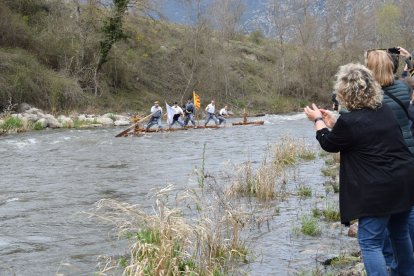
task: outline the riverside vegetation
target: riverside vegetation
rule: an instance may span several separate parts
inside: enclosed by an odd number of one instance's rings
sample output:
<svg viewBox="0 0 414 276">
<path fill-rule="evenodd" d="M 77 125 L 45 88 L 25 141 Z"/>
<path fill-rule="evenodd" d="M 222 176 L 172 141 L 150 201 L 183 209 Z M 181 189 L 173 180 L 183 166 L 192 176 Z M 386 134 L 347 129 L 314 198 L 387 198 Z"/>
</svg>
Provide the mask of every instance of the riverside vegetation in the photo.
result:
<svg viewBox="0 0 414 276">
<path fill-rule="evenodd" d="M 288 187 L 295 181 L 296 176 L 295 166 L 300 166 L 302 162 L 311 162 L 317 157 L 314 150 L 299 139 L 284 137 L 280 143 L 269 147 L 271 154 L 267 153 L 262 162 L 255 168 L 251 162 L 243 163 L 230 179 L 229 185 L 225 185 L 213 176 L 208 174 L 204 165 L 204 156 L 201 168 L 196 170 L 197 185 L 178 192 L 173 192 L 174 186 L 170 185 L 162 189 L 154 190 L 150 193 L 154 199 L 152 212 L 141 206 L 109 200 L 102 200 L 97 203 L 94 216 L 117 227 L 120 238 L 126 238 L 130 240 L 129 254 L 119 257 L 110 256 L 101 259 L 98 275 L 110 275 L 116 272 L 125 275 L 240 275 L 248 272 L 242 267 L 256 258 L 253 244 L 249 237 L 254 229 L 268 224 L 280 215 L 281 210 L 277 207 L 279 202 L 288 200 L 292 197 L 302 198 L 300 192 L 292 193 Z M 304 213 L 298 216 L 298 227 L 291 231 L 311 238 L 325 234 L 324 225 L 338 221 L 337 201 L 329 201 L 326 196 L 325 201 L 326 208 L 322 210 L 314 209 L 314 216 Z M 314 269 L 299 270 L 296 275 L 345 275 L 358 259 L 352 252 L 341 251 L 337 257 L 318 262 Z M 314 200 L 319 201 L 320 197 L 313 198 L 306 196 L 303 200 Z"/>
<path fill-rule="evenodd" d="M 42 130 L 46 128 L 81 128 L 100 127 L 104 126 L 108 127 L 113 126 L 125 126 L 130 125 L 131 117 L 109 113 L 99 116 L 91 114 L 86 115 L 73 113 L 70 116 L 60 115 L 57 118 L 51 114 L 45 114 L 41 109 L 33 108 L 26 104 L 22 104 L 18 107 L 21 113 L 15 113 L 10 110 L 14 107 L 10 104 L 5 110 L 3 119 L 0 119 L 0 135 L 35 130 Z"/>
<path fill-rule="evenodd" d="M 2 0 L 0 4 L 0 58 L 2 62 L 0 88 L 0 111 L 11 98 L 13 103 L 25 102 L 52 113 L 67 113 L 73 110 L 84 113 L 98 113 L 134 111 L 146 111 L 154 100 L 178 101 L 183 103 L 195 89 L 201 96 L 203 106 L 214 97 L 220 106 L 226 103 L 235 111 L 245 108 L 259 112 L 278 113 L 298 110 L 310 100 L 328 104 L 331 79 L 339 66 L 352 60 L 362 60 L 363 51 L 370 48 L 384 48 L 399 45 L 409 48 L 414 42 L 411 34 L 413 1 L 407 0 L 381 4 L 367 0 L 355 2 L 336 0 L 330 1 L 322 11 L 318 0 L 285 2 L 283 6 L 269 0 L 269 22 L 248 33 L 242 27 L 243 8 L 242 1 L 224 0 L 206 1 L 204 10 L 200 8 L 201 1 L 185 0 L 196 21 L 187 26 L 170 23 L 150 17 L 158 12 L 157 1 L 139 0 L 119 0 L 105 1 L 106 5 L 96 0 L 81 1 L 39 0 Z M 267 38 L 263 34 L 265 29 L 272 30 Z"/>
</svg>

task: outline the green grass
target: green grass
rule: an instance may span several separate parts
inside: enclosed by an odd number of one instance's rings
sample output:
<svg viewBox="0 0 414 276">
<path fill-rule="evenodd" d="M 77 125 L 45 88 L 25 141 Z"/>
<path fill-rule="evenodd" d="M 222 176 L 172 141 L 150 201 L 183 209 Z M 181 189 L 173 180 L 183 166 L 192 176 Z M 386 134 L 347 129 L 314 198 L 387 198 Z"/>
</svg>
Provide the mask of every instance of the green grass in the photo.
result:
<svg viewBox="0 0 414 276">
<path fill-rule="evenodd" d="M 42 123 L 38 122 L 36 122 L 32 125 L 32 129 L 35 130 L 43 130 L 43 126 Z"/>
<path fill-rule="evenodd" d="M 318 219 L 315 218 L 311 216 L 303 216 L 301 219 L 301 227 L 300 229 L 302 234 L 313 237 L 318 236 L 321 234 L 321 230 L 318 223 Z"/>
<path fill-rule="evenodd" d="M 21 129 L 23 126 L 23 121 L 19 118 L 10 116 L 10 117 L 5 118 L 4 122 L 0 127 L 2 129 L 5 131 Z"/>
<path fill-rule="evenodd" d="M 143 243 L 154 244 L 159 244 L 161 239 L 160 238 L 160 232 L 156 230 L 148 229 L 144 229 L 136 233 L 136 239 L 141 242 Z"/>
<path fill-rule="evenodd" d="M 321 170 L 322 174 L 326 177 L 335 177 L 338 173 L 338 166 L 334 166 L 330 167 L 326 167 Z"/>
<path fill-rule="evenodd" d="M 322 214 L 326 221 L 331 222 L 335 222 L 340 221 L 340 215 L 339 208 L 335 206 L 332 204 L 328 204 L 326 208 L 322 211 Z"/>
<path fill-rule="evenodd" d="M 339 183 L 335 181 L 333 181 L 332 180 L 331 185 L 333 189 L 334 193 L 339 193 L 340 188 L 339 187 Z"/>
<path fill-rule="evenodd" d="M 111 114 L 110 112 L 109 117 L 112 121 L 116 121 L 116 115 L 112 113 Z"/>
<path fill-rule="evenodd" d="M 298 195 L 302 198 L 308 198 L 312 196 L 312 191 L 311 187 L 307 186 L 301 185 L 298 190 Z"/>
<path fill-rule="evenodd" d="M 356 263 L 361 261 L 361 257 L 360 255 L 341 253 L 340 255 L 327 260 L 323 263 L 324 265 L 337 266 L 345 266 L 352 265 Z"/>
<path fill-rule="evenodd" d="M 321 210 L 319 210 L 319 209 L 315 207 L 315 208 L 312 209 L 312 216 L 315 218 L 319 218 L 322 214 Z"/>
<path fill-rule="evenodd" d="M 305 151 L 299 154 L 299 158 L 306 161 L 314 160 L 316 157 L 316 155 L 314 151 L 309 150 L 305 150 Z"/>
</svg>

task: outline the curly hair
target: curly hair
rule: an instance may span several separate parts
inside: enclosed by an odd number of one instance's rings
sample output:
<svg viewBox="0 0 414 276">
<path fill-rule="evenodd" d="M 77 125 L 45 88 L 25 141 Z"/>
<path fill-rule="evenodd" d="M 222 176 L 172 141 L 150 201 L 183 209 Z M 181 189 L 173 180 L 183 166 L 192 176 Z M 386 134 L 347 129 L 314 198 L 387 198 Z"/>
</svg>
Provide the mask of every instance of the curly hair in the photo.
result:
<svg viewBox="0 0 414 276">
<path fill-rule="evenodd" d="M 371 109 L 375 109 L 381 106 L 381 104 L 383 97 L 381 88 L 378 82 L 374 78 L 372 72 L 366 67 L 360 64 L 355 64 L 351 63 L 340 67 L 340 68 L 336 76 L 335 89 L 337 94 L 337 98 L 341 105 L 348 109 L 349 111 L 366 108 Z"/>
</svg>

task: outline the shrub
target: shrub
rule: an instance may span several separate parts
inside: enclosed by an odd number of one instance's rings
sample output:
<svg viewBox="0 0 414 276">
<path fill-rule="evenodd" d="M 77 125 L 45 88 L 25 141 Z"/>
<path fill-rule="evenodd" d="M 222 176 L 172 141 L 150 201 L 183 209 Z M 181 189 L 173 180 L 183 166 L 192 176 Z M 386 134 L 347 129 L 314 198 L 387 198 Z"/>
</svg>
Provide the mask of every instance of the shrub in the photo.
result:
<svg viewBox="0 0 414 276">
<path fill-rule="evenodd" d="M 311 187 L 303 185 L 301 185 L 298 190 L 298 195 L 302 198 L 307 198 L 312 196 L 312 191 Z"/>
<path fill-rule="evenodd" d="M 301 219 L 301 233 L 305 235 L 312 236 L 317 236 L 321 234 L 321 230 L 318 224 L 318 220 L 315 218 L 311 216 L 303 216 Z"/>
<path fill-rule="evenodd" d="M 2 77 L 0 84 L 0 106 L 5 105 L 11 97 L 15 103 L 26 102 L 30 104 L 46 110 L 69 109 L 81 105 L 82 102 L 85 102 L 85 98 L 80 87 L 74 79 L 71 79 L 48 69 L 39 63 L 35 57 L 24 50 L 8 50 L 0 48 L 0 60 L 2 60 L 2 65 L 0 68 L 0 73 Z"/>
<path fill-rule="evenodd" d="M 324 216 L 325 220 L 329 222 L 333 222 L 340 221 L 340 215 L 339 208 L 335 206 L 332 204 L 328 204 L 326 208 L 322 211 L 322 215 Z"/>
<path fill-rule="evenodd" d="M 258 44 L 260 44 L 264 38 L 264 37 L 263 33 L 259 30 L 257 30 L 252 32 L 251 32 L 250 36 L 250 40 L 255 43 Z"/>
<path fill-rule="evenodd" d="M 33 47 L 33 41 L 30 29 L 24 21 L 22 17 L 12 13 L 10 9 L 3 3 L 0 2 L 0 47 L 18 47 L 27 49 Z"/>
<path fill-rule="evenodd" d="M 6 118 L 5 118 L 4 122 L 0 127 L 2 129 L 5 131 L 16 130 L 21 129 L 23 126 L 23 122 L 20 118 L 11 116 Z"/>
<path fill-rule="evenodd" d="M 246 257 L 248 250 L 245 244 L 246 235 L 241 234 L 249 222 L 250 212 L 225 199 L 220 191 L 207 180 L 206 186 L 198 190 L 191 189 L 176 197 L 175 207 L 168 207 L 170 193 L 173 189 L 172 185 L 157 191 L 153 212 L 144 209 L 137 206 L 112 200 L 100 200 L 97 204 L 97 217 L 107 219 L 119 227 L 120 235 L 129 237 L 132 241 L 129 257 L 123 257 L 116 260 L 109 258 L 107 263 L 101 269 L 106 272 L 122 267 L 125 275 L 227 275 L 238 262 L 247 262 Z M 184 217 L 190 207 L 194 212 L 189 220 Z M 209 208 L 197 208 L 205 205 Z M 212 199 L 211 193 L 215 194 Z M 215 196 L 220 197 L 213 200 Z"/>
<path fill-rule="evenodd" d="M 43 127 L 42 123 L 38 122 L 35 122 L 32 127 L 33 130 L 42 130 L 43 128 Z"/>
</svg>

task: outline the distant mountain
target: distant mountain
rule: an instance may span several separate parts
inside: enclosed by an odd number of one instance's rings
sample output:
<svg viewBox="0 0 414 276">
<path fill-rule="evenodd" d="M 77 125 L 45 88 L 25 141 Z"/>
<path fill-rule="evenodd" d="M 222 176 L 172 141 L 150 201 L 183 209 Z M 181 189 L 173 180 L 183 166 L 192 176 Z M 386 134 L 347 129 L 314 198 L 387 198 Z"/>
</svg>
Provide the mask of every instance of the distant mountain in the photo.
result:
<svg viewBox="0 0 414 276">
<path fill-rule="evenodd" d="M 195 22 L 196 15 L 194 6 L 192 9 L 188 4 L 185 4 L 185 0 L 159 0 L 159 8 L 162 15 L 168 20 L 172 22 L 184 24 L 190 24 Z M 243 16 L 242 21 L 243 27 L 247 23 L 246 29 L 252 29 L 253 26 L 249 26 L 255 23 L 251 20 L 257 17 L 265 11 L 268 0 L 244 0 L 245 12 Z M 202 0 L 202 8 L 204 8 L 213 1 L 210 0 Z"/>
<path fill-rule="evenodd" d="M 267 36 L 271 36 L 273 32 L 271 21 L 271 14 L 272 8 L 270 3 L 273 1 L 265 0 L 244 0 L 245 10 L 243 15 L 241 24 L 246 32 L 249 32 L 260 29 Z M 159 0 L 159 9 L 162 14 L 168 21 L 184 24 L 191 24 L 195 22 L 195 9 L 190 7 L 188 4 L 184 4 L 187 0 Z M 313 8 L 315 13 L 323 13 L 326 0 L 318 0 Z M 202 8 L 204 8 L 213 1 L 211 0 L 201 0 Z M 284 0 L 285 4 L 287 5 L 291 4 L 292 0 Z M 290 10 L 294 13 L 296 11 Z"/>
</svg>

